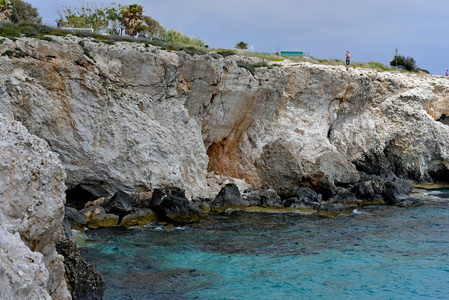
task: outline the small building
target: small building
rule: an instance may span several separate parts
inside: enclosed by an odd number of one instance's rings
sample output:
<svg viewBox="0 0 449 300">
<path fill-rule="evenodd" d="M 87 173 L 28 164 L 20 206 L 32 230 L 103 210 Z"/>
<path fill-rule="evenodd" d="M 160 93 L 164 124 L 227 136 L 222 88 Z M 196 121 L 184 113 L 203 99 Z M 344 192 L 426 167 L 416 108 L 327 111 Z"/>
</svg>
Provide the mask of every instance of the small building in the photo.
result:
<svg viewBox="0 0 449 300">
<path fill-rule="evenodd" d="M 304 56 L 304 53 L 301 51 L 281 51 L 280 54 L 282 56 Z"/>
</svg>

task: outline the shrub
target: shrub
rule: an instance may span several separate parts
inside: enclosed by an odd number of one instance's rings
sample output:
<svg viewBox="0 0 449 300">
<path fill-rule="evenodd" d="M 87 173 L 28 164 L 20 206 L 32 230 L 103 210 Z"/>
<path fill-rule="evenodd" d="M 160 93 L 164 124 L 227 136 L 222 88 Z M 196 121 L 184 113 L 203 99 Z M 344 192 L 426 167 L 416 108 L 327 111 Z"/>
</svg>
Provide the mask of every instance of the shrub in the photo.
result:
<svg viewBox="0 0 449 300">
<path fill-rule="evenodd" d="M 39 36 L 39 32 L 37 31 L 35 27 L 28 25 L 20 27 L 20 32 L 26 36 L 27 37 L 35 37 Z"/>
<path fill-rule="evenodd" d="M 12 58 L 14 54 L 14 51 L 12 50 L 7 50 L 1 55 L 4 56 L 9 56 L 7 57 Z"/>
<path fill-rule="evenodd" d="M 257 68 L 264 67 L 268 67 L 267 63 L 263 62 L 258 63 L 254 64 L 248 64 L 247 62 L 241 61 L 237 61 L 237 65 L 241 68 L 247 69 L 254 77 L 255 73 L 255 69 Z"/>
<path fill-rule="evenodd" d="M 54 40 L 50 37 L 46 36 L 43 36 L 39 39 L 48 41 L 52 41 Z"/>
<path fill-rule="evenodd" d="M 7 37 L 20 37 L 20 30 L 15 28 L 3 27 L 4 28 L 0 28 L 0 36 Z"/>
<path fill-rule="evenodd" d="M 223 49 L 216 52 L 224 57 L 235 55 L 237 54 L 233 51 L 231 50 L 223 50 Z"/>
<path fill-rule="evenodd" d="M 413 58 L 409 56 L 410 57 L 407 57 L 404 61 L 404 66 L 406 70 L 411 71 L 415 71 L 416 69 L 416 62 Z"/>
<path fill-rule="evenodd" d="M 391 66 L 403 66 L 404 64 L 404 60 L 405 60 L 404 56 L 396 55 L 395 55 L 393 59 L 390 63 Z"/>
</svg>

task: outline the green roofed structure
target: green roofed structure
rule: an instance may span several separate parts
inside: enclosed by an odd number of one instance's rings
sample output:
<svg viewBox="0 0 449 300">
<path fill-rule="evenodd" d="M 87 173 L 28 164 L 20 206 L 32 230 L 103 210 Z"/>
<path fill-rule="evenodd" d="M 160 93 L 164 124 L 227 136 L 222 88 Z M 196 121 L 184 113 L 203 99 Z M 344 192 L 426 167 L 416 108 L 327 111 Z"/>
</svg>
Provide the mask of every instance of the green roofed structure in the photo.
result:
<svg viewBox="0 0 449 300">
<path fill-rule="evenodd" d="M 280 54 L 282 56 L 304 56 L 304 53 L 301 51 L 281 51 Z"/>
</svg>

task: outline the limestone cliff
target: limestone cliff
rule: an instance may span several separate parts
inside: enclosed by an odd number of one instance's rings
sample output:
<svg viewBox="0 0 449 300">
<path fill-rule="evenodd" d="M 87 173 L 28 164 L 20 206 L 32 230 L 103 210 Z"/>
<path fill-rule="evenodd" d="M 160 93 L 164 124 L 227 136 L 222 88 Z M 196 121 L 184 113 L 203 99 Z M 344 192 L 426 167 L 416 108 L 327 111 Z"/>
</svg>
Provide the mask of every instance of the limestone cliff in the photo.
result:
<svg viewBox="0 0 449 300">
<path fill-rule="evenodd" d="M 19 121 L 32 133 L 46 140 L 53 151 L 59 154 L 67 174 L 66 184 L 70 188 L 83 184 L 99 195 L 111 194 L 117 190 L 146 191 L 166 183 L 185 188 L 189 196 L 209 196 L 217 191 L 209 182 L 211 171 L 221 176 L 241 179 L 256 187 L 272 188 L 282 193 L 301 185 L 319 190 L 325 186 L 346 186 L 359 181 L 361 173 L 378 174 L 394 173 L 399 176 L 418 181 L 449 180 L 449 126 L 442 121 L 449 115 L 449 80 L 441 77 L 378 71 L 367 69 L 352 69 L 348 71 L 343 67 L 284 62 L 251 71 L 241 66 L 255 64 L 259 59 L 235 56 L 223 57 L 217 54 L 199 55 L 167 51 L 143 43 L 117 43 L 113 45 L 70 37 L 52 37 L 53 41 L 21 38 L 15 41 L 7 40 L 0 46 L 1 54 L 7 49 L 27 54 L 22 58 L 0 57 L 0 111 L 5 117 Z"/>
<path fill-rule="evenodd" d="M 65 187 L 64 183 L 65 173 L 56 153 L 51 151 L 46 142 L 30 134 L 20 123 L 0 117 L 0 291 L 0 299 L 71 299 L 64 277 L 63 257 L 56 253 L 55 242 L 60 231 L 63 215 L 64 193 Z"/>
</svg>

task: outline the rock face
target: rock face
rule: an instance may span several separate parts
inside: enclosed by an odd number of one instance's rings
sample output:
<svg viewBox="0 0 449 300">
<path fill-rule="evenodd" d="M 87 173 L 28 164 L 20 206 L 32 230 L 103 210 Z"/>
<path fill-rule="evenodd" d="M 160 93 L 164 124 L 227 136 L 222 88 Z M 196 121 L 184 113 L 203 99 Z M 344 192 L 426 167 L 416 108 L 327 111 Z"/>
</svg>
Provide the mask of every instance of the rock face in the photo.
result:
<svg viewBox="0 0 449 300">
<path fill-rule="evenodd" d="M 63 257 L 56 253 L 55 242 L 61 229 L 64 207 L 65 173 L 57 155 L 51 151 L 46 142 L 32 135 L 19 122 L 8 120 L 0 116 L 0 287 L 0 299 L 71 299 L 64 277 Z"/>
<path fill-rule="evenodd" d="M 46 140 L 53 151 L 59 153 L 67 174 L 66 184 L 71 190 L 80 187 L 92 195 L 111 196 L 118 190 L 144 192 L 168 184 L 185 189 L 188 197 L 213 197 L 221 187 L 208 185 L 208 171 L 220 176 L 240 179 L 258 188 L 275 190 L 281 197 L 293 197 L 292 189 L 301 186 L 309 187 L 323 195 L 323 200 L 334 198 L 337 187 L 347 188 L 361 182 L 360 172 L 370 175 L 394 174 L 405 179 L 426 182 L 449 179 L 449 128 L 445 120 L 449 113 L 449 82 L 443 77 L 359 69 L 345 70 L 344 66 L 325 66 L 306 63 L 277 62 L 268 68 L 257 68 L 252 73 L 238 66 L 258 63 L 259 59 L 213 54 L 201 56 L 178 52 L 163 51 L 156 47 L 135 43 L 118 43 L 113 46 L 84 39 L 84 46 L 96 61 L 85 56 L 77 37 L 54 37 L 52 42 L 34 39 L 21 38 L 14 41 L 6 39 L 0 47 L 0 51 L 17 48 L 30 56 L 23 58 L 0 57 L 0 110 L 3 114 L 22 122 L 32 133 Z M 365 196 L 373 192 L 360 190 Z"/>
</svg>

